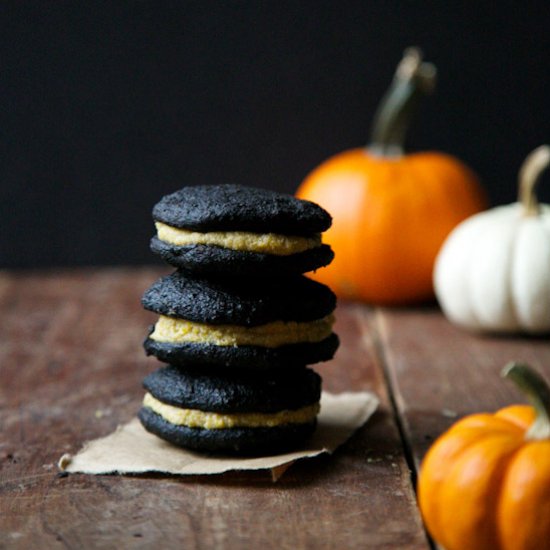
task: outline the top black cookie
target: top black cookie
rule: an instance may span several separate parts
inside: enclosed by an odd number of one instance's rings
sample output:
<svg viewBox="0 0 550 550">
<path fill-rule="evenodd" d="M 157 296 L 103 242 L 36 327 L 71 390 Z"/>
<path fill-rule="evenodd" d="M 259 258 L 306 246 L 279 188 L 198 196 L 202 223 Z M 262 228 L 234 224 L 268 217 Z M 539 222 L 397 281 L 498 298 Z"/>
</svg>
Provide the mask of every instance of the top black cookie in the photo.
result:
<svg viewBox="0 0 550 550">
<path fill-rule="evenodd" d="M 323 318 L 334 310 L 336 303 L 335 295 L 328 287 L 303 276 L 296 276 L 285 279 L 266 281 L 249 281 L 236 279 L 220 281 L 191 277 L 182 272 L 176 272 L 158 280 L 143 294 L 142 303 L 145 309 L 164 315 L 202 323 L 253 326 L 276 321 L 290 321 L 305 322 Z"/>
<path fill-rule="evenodd" d="M 153 210 L 153 218 L 173 227 L 203 232 L 222 231 L 246 231 L 260 233 L 276 233 L 288 235 L 307 235 L 323 232 L 331 226 L 331 216 L 317 204 L 274 191 L 231 184 L 190 186 L 163 197 Z"/>
</svg>

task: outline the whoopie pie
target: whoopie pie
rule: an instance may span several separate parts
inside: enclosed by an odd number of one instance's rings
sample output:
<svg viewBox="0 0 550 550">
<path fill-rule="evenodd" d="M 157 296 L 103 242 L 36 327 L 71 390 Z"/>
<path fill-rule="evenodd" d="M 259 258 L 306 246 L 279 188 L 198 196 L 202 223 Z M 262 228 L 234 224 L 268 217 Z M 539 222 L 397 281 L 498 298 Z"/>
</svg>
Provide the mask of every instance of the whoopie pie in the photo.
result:
<svg viewBox="0 0 550 550">
<path fill-rule="evenodd" d="M 315 429 L 321 393 L 321 377 L 312 370 L 307 368 L 292 371 L 272 371 L 268 374 L 250 371 L 228 372 L 222 369 L 209 371 L 206 375 L 202 369 L 188 367 L 183 370 L 174 366 L 166 366 L 148 375 L 143 382 L 146 393 L 138 416 L 144 427 L 150 432 L 178 446 L 198 450 L 245 454 L 261 454 L 286 451 L 302 443 Z"/>
<path fill-rule="evenodd" d="M 169 264 L 197 275 L 222 275 L 226 277 L 257 276 L 270 278 L 308 272 L 327 265 L 332 261 L 334 255 L 329 245 L 322 243 L 321 233 L 331 226 L 331 216 L 317 204 L 274 191 L 230 184 L 189 186 L 165 196 L 155 206 L 152 213 L 158 233 L 151 239 L 151 249 Z"/>
<path fill-rule="evenodd" d="M 300 275 L 285 279 L 256 281 L 236 280 L 223 281 L 195 278 L 184 272 L 177 271 L 153 284 L 144 294 L 142 301 L 144 308 L 159 314 L 159 318 L 144 343 L 146 352 L 164 362 L 184 366 L 189 363 L 230 367 L 260 369 L 296 367 L 331 359 L 338 346 L 338 338 L 332 331 L 336 298 L 328 287 Z"/>
</svg>

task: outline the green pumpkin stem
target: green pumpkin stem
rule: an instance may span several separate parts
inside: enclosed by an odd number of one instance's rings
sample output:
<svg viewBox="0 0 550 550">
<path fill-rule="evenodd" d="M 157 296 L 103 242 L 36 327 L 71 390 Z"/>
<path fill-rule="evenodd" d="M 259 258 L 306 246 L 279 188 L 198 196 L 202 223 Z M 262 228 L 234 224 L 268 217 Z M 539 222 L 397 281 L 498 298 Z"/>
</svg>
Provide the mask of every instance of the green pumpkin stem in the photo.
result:
<svg viewBox="0 0 550 550">
<path fill-rule="evenodd" d="M 502 372 L 503 377 L 511 379 L 524 394 L 533 406 L 536 412 L 536 419 L 529 429 L 526 435 L 526 439 L 531 440 L 541 440 L 550 439 L 550 388 L 542 376 L 528 365 L 513 362 L 505 366 Z"/>
<path fill-rule="evenodd" d="M 546 145 L 542 145 L 537 148 L 528 155 L 521 167 L 519 173 L 519 200 L 523 206 L 525 216 L 535 216 L 539 214 L 540 209 L 535 192 L 535 188 L 542 173 L 550 164 L 550 146 Z"/>
<path fill-rule="evenodd" d="M 435 89 L 436 75 L 436 68 L 433 64 L 422 61 L 422 52 L 417 48 L 409 48 L 405 50 L 403 58 L 399 64 L 390 87 L 380 104 L 374 118 L 370 144 L 368 148 L 370 153 L 379 156 L 399 157 L 403 154 L 405 137 L 412 117 L 422 96 L 431 92 Z"/>
</svg>

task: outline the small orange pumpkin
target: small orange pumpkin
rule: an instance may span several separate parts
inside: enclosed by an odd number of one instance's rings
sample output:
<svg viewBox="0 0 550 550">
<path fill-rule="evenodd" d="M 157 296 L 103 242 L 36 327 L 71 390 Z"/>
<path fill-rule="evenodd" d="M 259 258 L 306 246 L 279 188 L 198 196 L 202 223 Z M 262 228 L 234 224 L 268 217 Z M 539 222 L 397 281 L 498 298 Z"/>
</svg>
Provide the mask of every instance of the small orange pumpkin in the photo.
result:
<svg viewBox="0 0 550 550">
<path fill-rule="evenodd" d="M 456 423 L 433 444 L 423 462 L 418 481 L 418 499 L 424 521 L 432 537 L 447 550 L 550 550 L 550 389 L 539 375 L 525 365 L 511 364 L 502 373 L 516 382 L 532 401 L 533 406 L 515 405 L 504 408 L 493 414 L 475 414 L 464 418 Z"/>
<path fill-rule="evenodd" d="M 433 296 L 432 273 L 435 257 L 448 233 L 461 221 L 486 207 L 486 199 L 475 175 L 462 163 L 452 156 L 436 152 L 428 152 L 405 155 L 403 149 L 404 136 L 413 110 L 421 95 L 430 91 L 435 85 L 435 66 L 424 62 L 418 49 L 408 49 L 398 67 L 394 80 L 375 117 L 370 147 L 346 151 L 329 159 L 308 175 L 297 191 L 296 196 L 319 203 L 333 215 L 333 225 L 324 236 L 337 255 L 331 265 L 315 273 L 312 277 L 330 286 L 341 297 L 381 304 L 406 304 L 424 300 Z"/>
</svg>

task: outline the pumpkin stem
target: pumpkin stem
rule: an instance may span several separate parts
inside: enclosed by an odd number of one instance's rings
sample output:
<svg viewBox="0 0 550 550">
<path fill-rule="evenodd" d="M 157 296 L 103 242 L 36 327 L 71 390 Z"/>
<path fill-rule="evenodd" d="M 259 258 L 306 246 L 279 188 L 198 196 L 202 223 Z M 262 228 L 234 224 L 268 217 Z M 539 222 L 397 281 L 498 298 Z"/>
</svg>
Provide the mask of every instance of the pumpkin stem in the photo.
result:
<svg viewBox="0 0 550 550">
<path fill-rule="evenodd" d="M 401 156 L 404 151 L 404 141 L 412 116 L 416 109 L 421 96 L 432 92 L 435 88 L 436 76 L 436 68 L 433 64 L 422 61 L 422 51 L 418 48 L 412 47 L 406 49 L 403 57 L 398 66 L 389 89 L 383 98 L 375 115 L 371 136 L 371 141 L 368 148 L 370 153 L 379 156 Z"/>
<path fill-rule="evenodd" d="M 527 432 L 526 439 L 531 440 L 539 440 L 550 439 L 550 388 L 542 376 L 528 365 L 513 362 L 505 366 L 502 372 L 503 377 L 511 379 L 524 394 L 533 406 L 536 412 L 536 419 Z"/>
<path fill-rule="evenodd" d="M 546 145 L 542 145 L 529 154 L 522 165 L 519 172 L 519 200 L 523 206 L 525 216 L 535 216 L 539 214 L 539 205 L 535 193 L 535 188 L 541 174 L 550 164 L 550 146 Z"/>
</svg>

